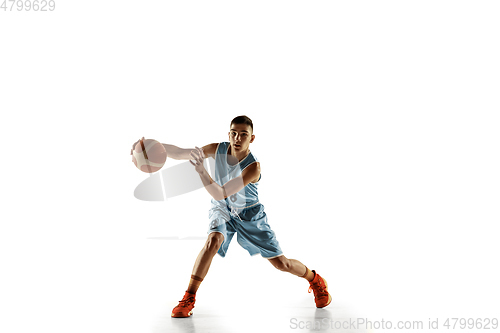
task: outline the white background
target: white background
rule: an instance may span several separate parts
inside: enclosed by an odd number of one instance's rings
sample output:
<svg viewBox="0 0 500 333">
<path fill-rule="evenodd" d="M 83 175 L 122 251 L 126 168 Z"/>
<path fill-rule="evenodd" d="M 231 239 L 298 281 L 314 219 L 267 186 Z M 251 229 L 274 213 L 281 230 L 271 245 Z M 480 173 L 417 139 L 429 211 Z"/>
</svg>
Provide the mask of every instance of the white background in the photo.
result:
<svg viewBox="0 0 500 333">
<path fill-rule="evenodd" d="M 147 239 L 190 234 L 204 237 L 208 224 L 209 195 L 204 189 L 160 203 L 135 200 L 133 190 L 147 175 L 137 170 L 131 162 L 130 146 L 142 136 L 186 148 L 227 140 L 230 120 L 242 114 L 253 119 L 255 139 L 250 148 L 261 162 L 262 174 L 259 196 L 286 257 L 297 259 L 327 278 L 335 302 L 378 319 L 406 319 L 499 316 L 498 224 L 499 220 L 499 149 L 500 5 L 495 1 L 202 1 L 57 1 L 55 12 L 0 12 L 0 94 L 2 158 L 1 163 L 2 210 L 0 236 L 2 332 L 145 332 L 159 313 L 169 313 L 182 297 L 202 241 L 172 241 Z M 243 306 L 250 311 L 264 301 L 291 304 L 306 293 L 308 285 L 304 280 L 276 270 L 260 256 L 250 257 L 234 240 L 225 259 L 216 256 L 197 297 L 217 307 Z M 166 167 L 179 162 L 168 159 Z"/>
</svg>

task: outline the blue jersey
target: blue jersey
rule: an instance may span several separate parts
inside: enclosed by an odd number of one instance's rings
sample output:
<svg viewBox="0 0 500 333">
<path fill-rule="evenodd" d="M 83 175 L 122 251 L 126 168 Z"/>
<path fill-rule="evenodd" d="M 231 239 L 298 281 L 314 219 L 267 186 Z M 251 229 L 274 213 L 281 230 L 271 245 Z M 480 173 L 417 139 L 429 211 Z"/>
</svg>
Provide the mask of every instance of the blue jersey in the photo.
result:
<svg viewBox="0 0 500 333">
<path fill-rule="evenodd" d="M 212 198 L 212 206 L 209 212 L 210 223 L 208 233 L 217 232 L 221 233 L 225 238 L 218 251 L 219 256 L 225 257 L 232 238 L 236 233 L 238 243 L 252 255 L 261 254 L 265 259 L 270 259 L 284 255 L 281 249 L 274 233 L 267 222 L 267 216 L 264 210 L 264 205 L 259 203 L 257 189 L 261 177 L 260 174 L 257 183 L 250 183 L 242 188 L 240 191 L 222 200 L 217 201 Z M 249 150 L 249 154 L 235 165 L 230 165 L 227 160 L 230 142 L 220 142 L 217 148 L 215 158 L 214 177 L 214 181 L 221 186 L 225 184 L 229 181 L 241 175 L 242 171 L 250 165 L 259 161 Z"/>
<path fill-rule="evenodd" d="M 230 144 L 229 142 L 220 142 L 217 148 L 215 158 L 215 176 L 214 181 L 221 186 L 222 186 L 232 179 L 240 176 L 243 170 L 253 163 L 259 162 L 255 156 L 249 151 L 249 154 L 238 163 L 234 165 L 230 165 L 227 160 L 228 152 Z M 225 199 L 218 201 L 212 198 L 212 205 L 219 207 L 241 209 L 255 205 L 259 203 L 257 187 L 261 177 L 261 175 L 256 183 L 250 183 L 241 190 Z"/>
</svg>

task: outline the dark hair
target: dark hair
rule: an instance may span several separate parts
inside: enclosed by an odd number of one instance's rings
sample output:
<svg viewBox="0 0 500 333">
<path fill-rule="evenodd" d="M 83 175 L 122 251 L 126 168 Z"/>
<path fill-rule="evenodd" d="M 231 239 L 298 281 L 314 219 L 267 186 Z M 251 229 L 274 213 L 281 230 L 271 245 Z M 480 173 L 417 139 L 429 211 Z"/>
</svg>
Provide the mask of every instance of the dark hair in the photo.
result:
<svg viewBox="0 0 500 333">
<path fill-rule="evenodd" d="M 231 121 L 230 126 L 234 124 L 245 124 L 250 126 L 252 130 L 252 134 L 253 132 L 253 125 L 252 120 L 248 117 L 244 115 L 236 117 Z"/>
</svg>

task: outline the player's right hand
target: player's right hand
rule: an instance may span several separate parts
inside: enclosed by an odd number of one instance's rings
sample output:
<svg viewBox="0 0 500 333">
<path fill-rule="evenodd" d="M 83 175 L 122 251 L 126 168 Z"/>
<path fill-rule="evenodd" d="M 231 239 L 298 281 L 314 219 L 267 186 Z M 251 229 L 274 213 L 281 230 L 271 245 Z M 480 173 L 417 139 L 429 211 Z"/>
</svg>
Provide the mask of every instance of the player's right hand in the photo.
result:
<svg viewBox="0 0 500 333">
<path fill-rule="evenodd" d="M 132 147 L 130 154 L 132 155 L 133 153 L 132 154 L 134 147 L 135 149 L 136 144 L 140 142 L 140 141 L 144 141 L 145 139 L 143 136 L 142 139 L 140 139 L 133 144 Z"/>
</svg>

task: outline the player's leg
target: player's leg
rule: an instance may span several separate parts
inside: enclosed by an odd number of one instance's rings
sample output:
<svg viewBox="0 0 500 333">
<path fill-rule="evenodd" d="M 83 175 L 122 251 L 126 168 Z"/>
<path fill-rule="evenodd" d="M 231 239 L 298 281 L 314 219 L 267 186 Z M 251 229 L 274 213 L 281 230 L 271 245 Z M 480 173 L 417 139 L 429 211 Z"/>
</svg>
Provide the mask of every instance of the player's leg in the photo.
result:
<svg viewBox="0 0 500 333">
<path fill-rule="evenodd" d="M 295 259 L 289 259 L 282 255 L 271 259 L 268 259 L 271 264 L 276 268 L 281 271 L 288 272 L 299 277 L 302 277 L 309 281 L 312 281 L 314 277 L 314 273 L 310 270 L 303 264 L 299 261 Z"/>
<path fill-rule="evenodd" d="M 306 266 L 299 261 L 294 259 L 289 259 L 284 256 L 274 233 L 267 222 L 267 216 L 264 210 L 264 206 L 260 204 L 243 210 L 238 214 L 240 222 L 235 225 L 238 230 L 238 243 L 250 253 L 251 255 L 260 252 L 263 257 L 269 260 L 273 266 L 282 271 L 288 272 L 300 277 L 307 279 L 310 284 L 309 292 L 314 291 L 316 306 L 321 308 L 330 304 L 331 298 L 327 290 L 327 285 L 325 280 L 318 274 L 314 271 L 309 270 Z"/>
<path fill-rule="evenodd" d="M 213 258 L 217 252 L 224 240 L 223 234 L 219 232 L 213 232 L 208 235 L 207 240 L 200 252 L 196 260 L 193 268 L 190 282 L 187 291 L 195 294 L 197 290 L 202 281 L 205 277 L 210 267 Z"/>
<path fill-rule="evenodd" d="M 207 273 L 211 264 L 213 258 L 217 252 L 224 240 L 224 235 L 219 232 L 213 232 L 208 235 L 207 240 L 200 252 L 195 262 L 188 287 L 183 298 L 173 310 L 171 316 L 180 318 L 192 316 L 196 294 L 197 290 Z"/>
<path fill-rule="evenodd" d="M 326 280 L 314 271 L 309 270 L 306 266 L 299 261 L 294 259 L 289 259 L 282 255 L 271 259 L 268 259 L 274 267 L 282 271 L 291 273 L 297 276 L 304 278 L 309 281 L 310 285 L 309 292 L 313 291 L 314 293 L 316 306 L 320 308 L 324 307 L 330 304 L 332 300 L 331 296 L 328 292 L 328 286 Z"/>
</svg>

